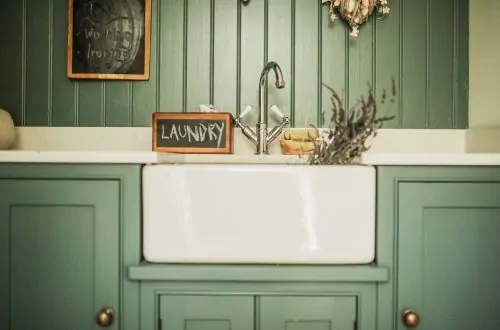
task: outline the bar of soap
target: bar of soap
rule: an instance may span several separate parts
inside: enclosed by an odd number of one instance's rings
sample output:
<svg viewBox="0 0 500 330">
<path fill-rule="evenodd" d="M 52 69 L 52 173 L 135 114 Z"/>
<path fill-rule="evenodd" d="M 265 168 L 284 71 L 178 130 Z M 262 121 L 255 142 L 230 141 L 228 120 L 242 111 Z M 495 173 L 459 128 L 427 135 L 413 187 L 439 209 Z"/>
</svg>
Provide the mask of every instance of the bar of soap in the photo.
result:
<svg viewBox="0 0 500 330">
<path fill-rule="evenodd" d="M 290 130 L 286 130 L 283 135 L 284 140 L 302 141 L 313 142 L 317 139 L 318 139 L 318 131 L 314 129 L 294 129 Z"/>
<path fill-rule="evenodd" d="M 7 111 L 0 109 L 0 150 L 7 150 L 11 148 L 14 144 L 16 140 L 16 132 L 14 123 L 11 116 Z"/>
<path fill-rule="evenodd" d="M 282 139 L 280 140 L 280 144 L 282 151 L 282 153 L 286 155 L 308 155 L 312 154 L 315 148 L 315 144 L 314 142 L 302 141 L 286 140 Z"/>
</svg>

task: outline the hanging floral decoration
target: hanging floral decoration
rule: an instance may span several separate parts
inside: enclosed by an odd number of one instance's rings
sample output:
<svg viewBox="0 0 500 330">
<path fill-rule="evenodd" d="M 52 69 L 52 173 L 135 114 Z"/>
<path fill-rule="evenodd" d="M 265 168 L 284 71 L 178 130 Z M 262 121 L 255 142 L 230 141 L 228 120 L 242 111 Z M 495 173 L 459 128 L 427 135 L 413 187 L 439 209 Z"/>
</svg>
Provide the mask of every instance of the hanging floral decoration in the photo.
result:
<svg viewBox="0 0 500 330">
<path fill-rule="evenodd" d="M 350 36 L 354 37 L 358 36 L 360 26 L 366 22 L 375 9 L 376 9 L 381 18 L 388 14 L 390 10 L 388 6 L 388 0 L 322 0 L 322 3 L 329 3 L 330 8 L 328 14 L 329 20 L 332 22 L 340 18 L 344 19 L 348 23 L 351 28 Z"/>
</svg>

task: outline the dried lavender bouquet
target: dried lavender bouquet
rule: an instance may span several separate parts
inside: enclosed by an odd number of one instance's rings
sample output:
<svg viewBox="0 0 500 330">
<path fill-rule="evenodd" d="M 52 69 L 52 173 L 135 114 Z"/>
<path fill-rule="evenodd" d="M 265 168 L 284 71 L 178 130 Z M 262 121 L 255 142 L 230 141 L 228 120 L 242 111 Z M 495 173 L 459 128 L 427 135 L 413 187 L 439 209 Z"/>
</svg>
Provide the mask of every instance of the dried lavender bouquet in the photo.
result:
<svg viewBox="0 0 500 330">
<path fill-rule="evenodd" d="M 358 102 L 350 109 L 346 109 L 340 96 L 334 89 L 323 83 L 323 85 L 331 92 L 332 112 L 332 116 L 330 121 L 330 125 L 326 132 L 320 133 L 319 129 L 311 125 L 316 131 L 318 138 L 315 143 L 315 147 L 308 160 L 308 164 L 313 165 L 338 165 L 355 164 L 361 162 L 361 155 L 368 150 L 371 146 L 368 141 L 377 135 L 377 130 L 382 127 L 384 122 L 394 119 L 395 116 L 377 118 L 378 105 L 373 93 L 372 87 L 368 85 L 368 95 L 366 99 L 362 96 Z M 395 83 L 392 79 L 392 96 L 389 102 L 393 103 L 396 92 Z M 380 103 L 385 104 L 387 100 L 387 93 L 384 88 Z"/>
</svg>

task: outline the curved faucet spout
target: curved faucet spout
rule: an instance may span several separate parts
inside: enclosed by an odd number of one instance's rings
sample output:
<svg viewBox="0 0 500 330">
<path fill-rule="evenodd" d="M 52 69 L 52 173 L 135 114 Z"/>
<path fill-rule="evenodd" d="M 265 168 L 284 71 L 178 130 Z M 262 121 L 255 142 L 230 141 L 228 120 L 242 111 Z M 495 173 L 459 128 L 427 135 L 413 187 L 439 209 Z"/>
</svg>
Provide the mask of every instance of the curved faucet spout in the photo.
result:
<svg viewBox="0 0 500 330">
<path fill-rule="evenodd" d="M 270 71 L 273 70 L 275 74 L 276 80 L 275 86 L 279 89 L 284 88 L 285 84 L 282 71 L 279 65 L 273 61 L 269 61 L 264 67 L 261 73 L 259 83 L 259 108 L 257 128 L 257 139 L 258 143 L 257 148 L 257 154 L 267 154 L 267 142 L 268 110 L 266 106 L 267 100 L 266 93 L 265 95 L 266 87 L 267 77 Z"/>
<path fill-rule="evenodd" d="M 285 87 L 285 82 L 284 80 L 282 71 L 280 67 L 276 62 L 272 61 L 266 64 L 263 69 L 261 73 L 259 84 L 259 88 L 264 87 L 265 83 L 266 83 L 267 77 L 268 74 L 271 69 L 274 71 L 275 75 L 276 82 L 275 85 L 278 89 L 281 89 Z"/>
</svg>

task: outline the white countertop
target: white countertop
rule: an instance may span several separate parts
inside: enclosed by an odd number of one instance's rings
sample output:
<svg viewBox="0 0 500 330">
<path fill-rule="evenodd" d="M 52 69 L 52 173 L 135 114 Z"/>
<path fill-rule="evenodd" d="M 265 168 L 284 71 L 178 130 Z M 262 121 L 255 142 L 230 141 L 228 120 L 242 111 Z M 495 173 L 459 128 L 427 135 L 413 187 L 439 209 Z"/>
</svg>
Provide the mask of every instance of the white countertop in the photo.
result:
<svg viewBox="0 0 500 330">
<path fill-rule="evenodd" d="M 278 141 L 269 146 L 271 155 L 260 156 L 254 155 L 255 147 L 236 129 L 234 139 L 235 155 L 163 154 L 151 151 L 151 135 L 152 131 L 150 127 L 131 128 L 53 127 L 18 127 L 17 131 L 18 139 L 12 150 L 0 151 L 0 163 L 98 163 L 107 164 L 215 163 L 290 164 L 303 164 L 307 162 L 307 156 L 282 156 Z M 397 165 L 500 166 L 500 128 L 496 129 L 460 130 L 380 130 L 370 150 L 363 156 L 362 163 L 368 165 Z"/>
<path fill-rule="evenodd" d="M 163 154 L 145 151 L 0 151 L 0 163 L 77 163 L 110 164 L 183 164 L 202 163 L 211 164 L 217 163 L 244 164 L 283 164 L 298 165 L 307 163 L 307 158 L 298 156 L 272 155 L 261 156 L 257 155 L 209 155 L 187 154 Z M 500 166 L 500 154 L 496 153 L 484 154 L 408 154 L 366 154 L 361 161 L 366 165 L 392 165 L 417 166 L 421 165 L 438 166 Z"/>
</svg>

